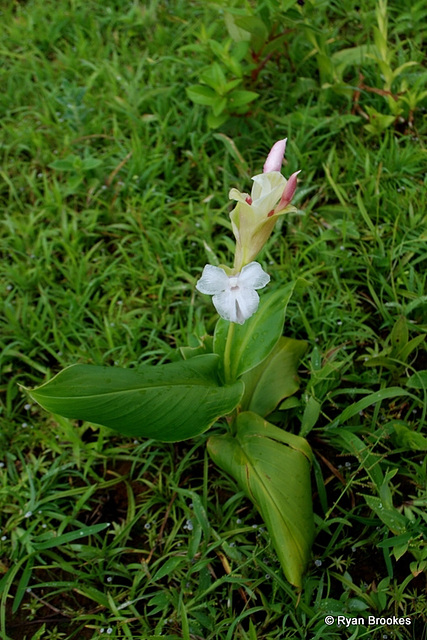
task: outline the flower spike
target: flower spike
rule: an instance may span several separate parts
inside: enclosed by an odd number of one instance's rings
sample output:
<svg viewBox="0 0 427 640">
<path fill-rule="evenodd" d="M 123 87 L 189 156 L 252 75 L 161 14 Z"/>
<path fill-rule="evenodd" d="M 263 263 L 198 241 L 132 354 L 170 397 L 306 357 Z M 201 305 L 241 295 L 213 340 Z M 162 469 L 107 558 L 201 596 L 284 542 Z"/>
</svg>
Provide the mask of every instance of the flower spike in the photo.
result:
<svg viewBox="0 0 427 640">
<path fill-rule="evenodd" d="M 236 248 L 234 266 L 234 272 L 240 272 L 244 266 L 252 262 L 266 243 L 274 228 L 278 216 L 298 210 L 290 204 L 296 189 L 298 171 L 291 175 L 288 181 L 281 173 L 281 170 L 287 139 L 283 139 L 276 142 L 271 149 L 264 165 L 263 173 L 254 176 L 252 189 L 250 194 L 240 192 L 235 188 L 230 190 L 229 197 L 237 202 L 236 206 L 230 214 L 233 232 L 236 239 Z"/>
</svg>

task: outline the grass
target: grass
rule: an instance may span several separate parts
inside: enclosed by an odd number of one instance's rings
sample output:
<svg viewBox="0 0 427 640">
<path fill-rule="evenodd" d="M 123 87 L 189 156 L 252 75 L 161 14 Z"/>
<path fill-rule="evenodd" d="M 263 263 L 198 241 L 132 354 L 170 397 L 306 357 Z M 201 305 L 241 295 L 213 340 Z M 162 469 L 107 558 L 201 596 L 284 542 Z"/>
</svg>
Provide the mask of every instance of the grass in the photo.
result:
<svg viewBox="0 0 427 640">
<path fill-rule="evenodd" d="M 206 127 L 206 108 L 191 104 L 185 91 L 211 59 L 207 39 L 223 40 L 222 3 L 173 2 L 122 3 L 34 0 L 19 4 L 11 0 L 3 4 L 1 47 L 3 57 L 1 201 L 3 212 L 1 283 L 2 289 L 0 475 L 0 635 L 10 639 L 109 638 L 260 639 L 423 638 L 427 613 L 425 593 L 426 462 L 420 435 L 425 424 L 426 390 L 425 382 L 426 278 L 425 100 L 419 88 L 427 75 L 422 61 L 424 3 L 389 2 L 386 66 L 370 59 L 338 69 L 336 53 L 374 42 L 381 3 L 309 2 L 281 13 L 274 2 L 259 3 L 260 16 L 277 15 L 288 33 L 283 52 L 269 61 L 253 83 L 247 70 L 244 87 L 260 94 L 247 115 L 231 115 L 217 132 Z M 310 348 L 300 370 L 301 391 L 275 421 L 298 434 L 302 429 L 314 450 L 313 487 L 317 535 L 303 590 L 298 595 L 284 579 L 259 517 L 231 480 L 214 468 L 203 447 L 207 436 L 174 445 L 119 437 L 109 430 L 50 416 L 30 403 L 19 385 L 33 387 L 75 361 L 124 366 L 173 360 L 176 348 L 212 331 L 217 320 L 210 303 L 193 289 L 205 262 L 231 263 L 232 250 L 227 193 L 232 186 L 248 191 L 251 176 L 259 172 L 271 143 L 288 135 L 286 175 L 302 168 L 295 202 L 301 211 L 279 226 L 260 260 L 276 285 L 302 276 L 309 284 L 289 302 L 286 335 L 309 340 Z M 348 628 L 325 625 L 324 615 L 410 617 L 411 625 L 354 624 Z M 387 72 L 414 61 L 393 76 L 394 100 L 387 92 Z"/>
</svg>

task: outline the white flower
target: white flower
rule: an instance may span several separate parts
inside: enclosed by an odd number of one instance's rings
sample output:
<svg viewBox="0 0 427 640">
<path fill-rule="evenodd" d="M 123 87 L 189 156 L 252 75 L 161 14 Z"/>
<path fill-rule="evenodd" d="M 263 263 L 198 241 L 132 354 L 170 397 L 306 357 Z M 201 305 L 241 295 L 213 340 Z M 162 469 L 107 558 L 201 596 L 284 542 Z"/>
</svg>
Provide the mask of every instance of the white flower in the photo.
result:
<svg viewBox="0 0 427 640">
<path fill-rule="evenodd" d="M 252 262 L 244 267 L 238 275 L 228 276 L 223 269 L 209 264 L 205 266 L 201 277 L 196 285 L 196 289 L 202 293 L 213 296 L 212 301 L 217 311 L 221 317 L 231 322 L 242 324 L 257 311 L 259 303 L 259 297 L 256 290 L 265 287 L 270 280 L 270 276 L 264 272 L 259 263 Z"/>
</svg>

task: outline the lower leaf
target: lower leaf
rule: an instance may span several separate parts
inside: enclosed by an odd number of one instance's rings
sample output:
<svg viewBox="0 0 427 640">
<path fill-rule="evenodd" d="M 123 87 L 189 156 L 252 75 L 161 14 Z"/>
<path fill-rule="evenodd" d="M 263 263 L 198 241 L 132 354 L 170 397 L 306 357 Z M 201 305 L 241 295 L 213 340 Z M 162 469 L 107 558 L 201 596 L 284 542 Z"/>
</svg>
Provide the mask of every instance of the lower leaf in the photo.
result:
<svg viewBox="0 0 427 640">
<path fill-rule="evenodd" d="M 302 577 L 311 555 L 311 547 L 314 536 L 314 527 L 310 478 L 310 470 L 312 458 L 311 448 L 305 439 L 287 432 L 269 423 L 253 412 L 242 412 L 236 420 L 236 435 L 212 436 L 208 441 L 208 452 L 218 466 L 231 475 L 260 512 L 268 530 L 285 574 L 290 583 L 300 588 L 302 584 Z"/>
</svg>

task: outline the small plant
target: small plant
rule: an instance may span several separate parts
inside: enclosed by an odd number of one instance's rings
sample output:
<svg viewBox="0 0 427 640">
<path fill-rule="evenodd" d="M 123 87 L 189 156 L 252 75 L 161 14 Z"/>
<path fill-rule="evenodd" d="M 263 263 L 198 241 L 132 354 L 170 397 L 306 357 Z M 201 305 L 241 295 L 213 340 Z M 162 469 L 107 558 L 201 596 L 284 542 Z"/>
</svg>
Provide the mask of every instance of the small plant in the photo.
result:
<svg viewBox="0 0 427 640">
<path fill-rule="evenodd" d="M 425 87 L 427 76 L 416 60 L 406 60 L 400 64 L 396 61 L 397 56 L 401 59 L 409 55 L 400 40 L 393 48 L 388 25 L 388 11 L 387 0 L 379 0 L 375 9 L 375 14 L 377 25 L 373 27 L 373 42 L 340 49 L 334 52 L 331 51 L 331 44 L 337 38 L 328 38 L 326 34 L 318 33 L 308 21 L 305 26 L 306 39 L 314 46 L 311 53 L 317 60 L 322 91 L 332 91 L 353 101 L 353 111 L 359 113 L 367 122 L 364 129 L 371 134 L 379 135 L 394 124 L 404 123 L 413 128 L 414 113 L 427 98 Z M 387 106 L 388 113 L 382 113 L 381 104 L 365 104 L 364 96 L 369 94 L 380 96 Z M 425 18 L 421 6 L 415 9 L 420 11 L 420 20 Z M 349 79 L 349 69 L 353 69 L 353 77 Z M 354 75 L 357 69 L 358 77 Z"/>
<path fill-rule="evenodd" d="M 261 12 L 246 13 L 247 10 L 229 9 L 224 16 L 225 25 L 230 37 L 220 42 L 207 36 L 206 31 L 202 31 L 202 41 L 206 41 L 209 51 L 209 57 L 215 56 L 216 60 L 204 68 L 199 76 L 200 84 L 192 85 L 186 89 L 188 97 L 196 104 L 209 107 L 210 111 L 207 116 L 208 127 L 218 128 L 231 117 L 248 114 L 252 104 L 259 97 L 259 93 L 245 88 L 254 86 L 260 74 L 270 60 L 275 56 L 279 57 L 289 30 L 277 28 L 283 21 L 278 7 L 273 7 L 261 17 Z M 192 48 L 200 51 L 200 44 Z"/>
</svg>

